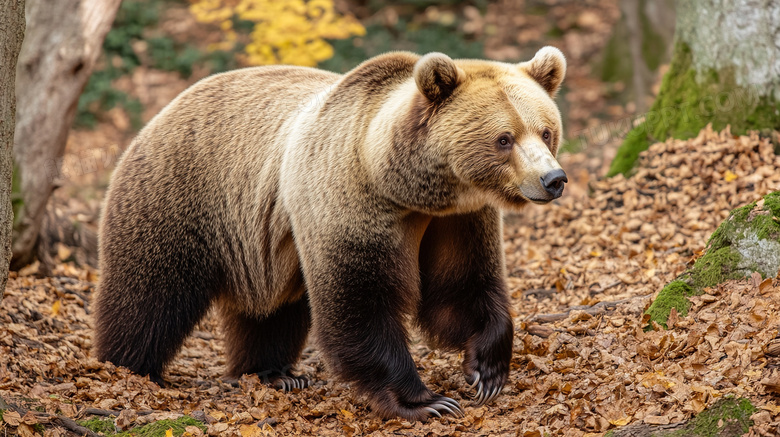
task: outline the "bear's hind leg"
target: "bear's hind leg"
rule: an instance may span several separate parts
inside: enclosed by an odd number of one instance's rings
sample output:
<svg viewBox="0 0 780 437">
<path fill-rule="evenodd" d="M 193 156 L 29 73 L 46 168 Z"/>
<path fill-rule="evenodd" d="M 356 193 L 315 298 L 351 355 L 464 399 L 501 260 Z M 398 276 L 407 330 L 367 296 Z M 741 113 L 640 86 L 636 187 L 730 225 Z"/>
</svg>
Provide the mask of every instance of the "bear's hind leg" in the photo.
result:
<svg viewBox="0 0 780 437">
<path fill-rule="evenodd" d="M 118 366 L 123 366 L 140 375 L 149 375 L 150 379 L 163 386 L 162 371 L 178 351 L 186 337 L 210 308 L 212 296 L 204 290 L 194 290 L 186 284 L 165 289 L 163 282 L 144 278 L 106 274 L 102 279 L 96 300 L 95 321 L 95 354 L 100 361 L 109 361 Z M 185 294 L 178 291 L 182 289 L 190 292 Z M 154 287 L 154 281 L 163 288 Z"/>
<path fill-rule="evenodd" d="M 311 323 L 308 300 L 305 296 L 298 301 L 284 305 L 265 317 L 249 315 L 239 312 L 231 305 L 223 305 L 221 310 L 226 349 L 228 357 L 228 375 L 232 378 L 238 378 L 244 374 L 256 373 L 265 383 L 286 391 L 296 388 L 306 388 L 309 382 L 307 378 L 292 375 L 291 369 L 298 360 L 305 344 Z"/>
</svg>

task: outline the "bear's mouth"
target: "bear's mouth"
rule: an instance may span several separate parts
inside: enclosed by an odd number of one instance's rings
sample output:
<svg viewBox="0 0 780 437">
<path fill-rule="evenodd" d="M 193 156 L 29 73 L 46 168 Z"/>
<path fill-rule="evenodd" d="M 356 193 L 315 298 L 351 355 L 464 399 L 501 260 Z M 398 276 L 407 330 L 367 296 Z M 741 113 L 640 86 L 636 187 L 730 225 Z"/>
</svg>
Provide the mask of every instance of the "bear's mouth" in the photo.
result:
<svg viewBox="0 0 780 437">
<path fill-rule="evenodd" d="M 542 205 L 550 203 L 553 199 L 554 200 L 553 198 L 547 199 L 537 199 L 529 197 L 525 197 L 528 198 L 526 199 L 536 204 L 538 204 Z"/>
</svg>

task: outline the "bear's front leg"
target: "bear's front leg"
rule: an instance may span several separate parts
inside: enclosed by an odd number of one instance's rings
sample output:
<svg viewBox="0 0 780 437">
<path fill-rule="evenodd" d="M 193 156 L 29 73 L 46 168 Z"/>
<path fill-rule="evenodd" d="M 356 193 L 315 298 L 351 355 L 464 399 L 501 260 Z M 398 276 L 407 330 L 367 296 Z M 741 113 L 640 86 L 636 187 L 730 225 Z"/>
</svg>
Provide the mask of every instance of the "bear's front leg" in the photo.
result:
<svg viewBox="0 0 780 437">
<path fill-rule="evenodd" d="M 478 404 L 489 402 L 497 396 L 507 381 L 512 351 L 513 331 L 506 288 L 500 211 L 488 207 L 473 213 L 434 218 L 426 230 L 420 247 L 421 299 L 418 311 L 417 320 L 424 333 L 441 347 L 465 352 L 463 367 L 467 382 L 476 390 L 475 398 Z"/>
<path fill-rule="evenodd" d="M 353 382 L 356 389 L 367 396 L 373 410 L 385 418 L 400 416 L 410 420 L 424 420 L 430 417 L 448 414 L 462 417 L 463 413 L 457 401 L 433 392 L 422 383 L 407 347 L 408 340 L 404 322 L 418 295 L 416 252 L 406 247 L 407 241 L 400 235 L 389 231 L 384 235 L 372 225 L 362 229 L 345 230 L 330 233 L 341 237 L 337 241 L 330 239 L 325 241 L 304 237 L 299 240 L 301 259 L 310 299 L 313 323 L 318 343 L 331 370 L 347 381 Z"/>
</svg>

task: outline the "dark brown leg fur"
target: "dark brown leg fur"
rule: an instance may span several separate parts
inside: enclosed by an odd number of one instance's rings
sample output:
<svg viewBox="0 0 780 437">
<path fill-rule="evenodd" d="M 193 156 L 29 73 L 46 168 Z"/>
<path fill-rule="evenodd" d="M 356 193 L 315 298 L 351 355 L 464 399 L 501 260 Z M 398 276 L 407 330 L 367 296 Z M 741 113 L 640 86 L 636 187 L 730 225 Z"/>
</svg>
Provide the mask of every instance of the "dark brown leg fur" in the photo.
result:
<svg viewBox="0 0 780 437">
<path fill-rule="evenodd" d="M 222 306 L 223 327 L 228 358 L 228 375 L 236 379 L 244 374 L 256 373 L 264 382 L 285 390 L 305 387 L 309 384 L 306 378 L 292 376 L 291 369 L 299 358 L 306 341 L 311 323 L 308 299 L 305 297 L 297 302 L 280 307 L 272 314 L 263 318 L 238 313 L 229 306 Z"/>
<path fill-rule="evenodd" d="M 421 299 L 418 311 L 418 323 L 424 332 L 439 346 L 465 352 L 463 368 L 468 383 L 477 389 L 476 399 L 480 403 L 488 402 L 496 397 L 508 378 L 512 349 L 513 328 L 509 312 L 509 304 L 503 276 L 502 236 L 500 232 L 500 213 L 491 207 L 472 214 L 434 218 L 425 233 L 420 250 L 421 286 Z"/>
<path fill-rule="evenodd" d="M 224 277 L 211 243 L 202 236 L 207 232 L 197 228 L 192 219 L 188 222 L 180 217 L 165 215 L 173 209 L 160 204 L 145 205 L 144 201 L 155 202 L 156 198 L 150 196 L 140 199 L 123 198 L 107 203 L 103 225 L 107 229 L 101 237 L 101 265 L 102 275 L 96 299 L 95 318 L 95 355 L 100 360 L 126 367 L 141 375 L 147 375 L 159 382 L 165 366 L 173 357 L 195 325 L 206 313 L 224 285 Z M 189 227 L 180 223 L 192 223 Z M 135 220 L 140 216 L 146 220 Z"/>
<path fill-rule="evenodd" d="M 344 231 L 344 238 L 331 248 L 318 251 L 318 255 L 328 254 L 314 259 L 306 274 L 319 344 L 332 370 L 345 380 L 354 382 L 357 389 L 367 395 L 372 408 L 381 416 L 388 418 L 399 416 L 412 420 L 422 420 L 447 413 L 461 415 L 462 411 L 456 401 L 432 392 L 422 383 L 407 347 L 407 335 L 404 324 L 405 314 L 412 308 L 411 301 L 416 294 L 417 280 L 414 254 L 391 246 L 393 239 L 383 236 L 368 237 Z"/>
<path fill-rule="evenodd" d="M 142 277 L 122 276 L 117 278 L 112 275 L 103 278 L 97 298 L 95 317 L 95 349 L 97 358 L 102 361 L 110 361 L 116 365 L 126 367 L 141 375 L 148 375 L 156 382 L 161 382 L 161 375 L 165 366 L 174 356 L 195 325 L 207 312 L 211 304 L 213 292 L 190 278 L 181 277 L 183 272 L 167 272 L 165 279 L 151 275 Z"/>
</svg>

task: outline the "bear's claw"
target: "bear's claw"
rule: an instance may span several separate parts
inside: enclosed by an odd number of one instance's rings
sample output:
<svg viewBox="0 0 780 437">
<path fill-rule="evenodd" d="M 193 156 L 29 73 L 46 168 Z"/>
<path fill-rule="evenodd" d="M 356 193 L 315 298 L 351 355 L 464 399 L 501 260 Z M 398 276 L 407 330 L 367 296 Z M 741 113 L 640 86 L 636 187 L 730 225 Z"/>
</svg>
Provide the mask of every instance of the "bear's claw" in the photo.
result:
<svg viewBox="0 0 780 437">
<path fill-rule="evenodd" d="M 476 392 L 473 396 L 477 405 L 482 405 L 495 399 L 502 390 L 502 385 L 494 385 L 492 386 L 486 385 L 484 380 L 481 380 L 481 375 L 479 371 L 474 371 L 473 382 L 468 385 L 470 389 L 476 388 Z"/>
<path fill-rule="evenodd" d="M 470 384 L 467 377 L 466 382 L 469 386 L 470 390 L 476 388 L 477 392 L 474 395 L 474 401 L 478 405 L 482 405 L 491 401 L 497 397 L 503 387 L 501 384 L 497 385 L 488 383 L 481 379 L 482 375 L 477 371 L 475 371 L 472 377 L 474 380 Z"/>
<path fill-rule="evenodd" d="M 295 389 L 300 389 L 307 388 L 310 383 L 307 377 L 303 377 L 285 376 L 281 376 L 271 383 L 272 386 L 277 389 L 285 392 L 289 392 Z"/>
<path fill-rule="evenodd" d="M 426 411 L 438 417 L 442 417 L 441 413 L 442 411 L 459 418 L 464 417 L 465 414 L 457 401 L 448 397 L 444 397 L 442 396 L 433 403 L 423 408 Z"/>
</svg>

